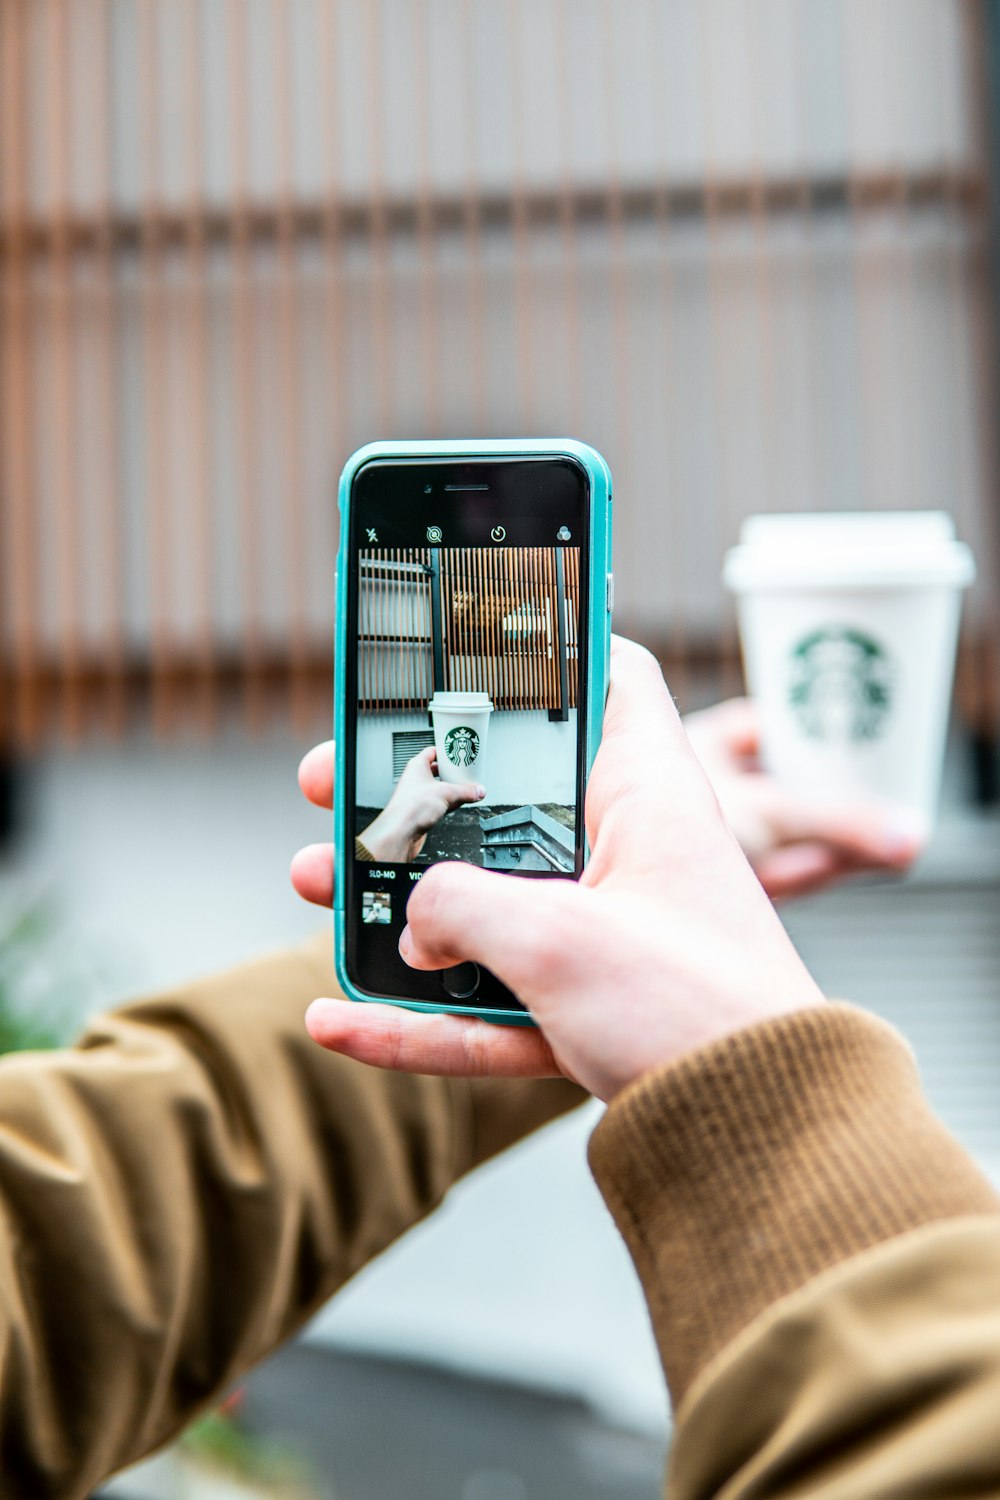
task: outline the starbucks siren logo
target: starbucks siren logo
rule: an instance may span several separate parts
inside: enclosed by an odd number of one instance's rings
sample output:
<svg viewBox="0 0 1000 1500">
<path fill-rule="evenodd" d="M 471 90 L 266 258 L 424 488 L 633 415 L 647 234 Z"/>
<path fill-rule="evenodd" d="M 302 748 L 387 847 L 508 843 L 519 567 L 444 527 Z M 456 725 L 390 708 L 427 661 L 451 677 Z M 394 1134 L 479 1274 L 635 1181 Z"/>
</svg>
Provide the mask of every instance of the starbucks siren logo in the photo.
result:
<svg viewBox="0 0 1000 1500">
<path fill-rule="evenodd" d="M 789 691 L 789 704 L 803 732 L 810 738 L 831 742 L 866 742 L 880 737 L 892 707 L 894 670 L 888 652 L 878 641 L 856 628 L 832 625 L 810 633 L 799 641 L 791 652 Z"/>
<path fill-rule="evenodd" d="M 456 726 L 447 732 L 444 742 L 444 750 L 449 761 L 458 768 L 468 768 L 474 764 L 479 754 L 480 742 L 478 733 L 469 726 Z"/>
</svg>

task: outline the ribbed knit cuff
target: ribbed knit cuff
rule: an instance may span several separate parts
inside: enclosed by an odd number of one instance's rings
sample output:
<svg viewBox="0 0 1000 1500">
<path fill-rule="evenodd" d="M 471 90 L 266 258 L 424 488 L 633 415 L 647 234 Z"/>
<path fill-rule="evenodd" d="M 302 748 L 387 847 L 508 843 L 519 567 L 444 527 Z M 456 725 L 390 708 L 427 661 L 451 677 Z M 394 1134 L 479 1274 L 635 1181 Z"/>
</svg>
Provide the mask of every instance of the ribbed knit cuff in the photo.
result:
<svg viewBox="0 0 1000 1500">
<path fill-rule="evenodd" d="M 848 1005 L 829 1005 L 803 1011 L 749 1028 L 641 1079 L 613 1102 L 591 1138 L 590 1161 L 595 1177 L 632 1254 L 646 1294 L 666 1374 L 675 1405 L 700 1369 L 754 1317 L 828 1267 L 926 1222 L 967 1214 L 1000 1212 L 1000 1199 L 927 1106 L 910 1049 L 890 1026 Z"/>
</svg>

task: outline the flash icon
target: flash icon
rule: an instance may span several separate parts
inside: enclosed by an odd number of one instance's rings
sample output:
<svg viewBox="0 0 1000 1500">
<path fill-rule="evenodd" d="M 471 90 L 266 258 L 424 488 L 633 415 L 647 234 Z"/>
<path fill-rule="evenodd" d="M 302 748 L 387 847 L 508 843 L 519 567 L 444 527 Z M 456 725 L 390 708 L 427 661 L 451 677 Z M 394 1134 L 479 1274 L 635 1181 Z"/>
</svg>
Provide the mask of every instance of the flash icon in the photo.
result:
<svg viewBox="0 0 1000 1500">
<path fill-rule="evenodd" d="M 367 533 L 367 537 L 369 544 L 374 544 L 378 542 L 377 530 L 374 528 L 366 528 Z"/>
</svg>

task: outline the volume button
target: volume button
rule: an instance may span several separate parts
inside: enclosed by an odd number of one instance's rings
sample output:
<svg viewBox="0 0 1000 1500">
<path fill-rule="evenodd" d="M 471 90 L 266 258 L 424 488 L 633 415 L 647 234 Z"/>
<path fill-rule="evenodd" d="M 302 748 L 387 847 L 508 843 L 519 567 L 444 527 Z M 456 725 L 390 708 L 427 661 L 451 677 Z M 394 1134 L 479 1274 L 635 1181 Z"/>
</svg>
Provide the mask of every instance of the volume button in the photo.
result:
<svg viewBox="0 0 1000 1500">
<path fill-rule="evenodd" d="M 614 604 L 614 574 L 609 572 L 606 581 L 606 608 L 609 615 L 613 614 Z"/>
</svg>

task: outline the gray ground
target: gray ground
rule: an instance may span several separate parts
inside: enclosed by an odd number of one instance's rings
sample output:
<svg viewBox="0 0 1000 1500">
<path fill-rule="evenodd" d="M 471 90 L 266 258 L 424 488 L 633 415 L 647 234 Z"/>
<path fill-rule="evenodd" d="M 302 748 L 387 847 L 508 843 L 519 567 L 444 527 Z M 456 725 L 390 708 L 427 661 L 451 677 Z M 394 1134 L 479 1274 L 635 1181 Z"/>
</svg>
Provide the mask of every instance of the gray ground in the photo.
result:
<svg viewBox="0 0 1000 1500">
<path fill-rule="evenodd" d="M 317 1500 L 659 1500 L 665 1456 L 661 1441 L 612 1427 L 577 1399 L 459 1375 L 434 1367 L 299 1345 L 281 1350 L 250 1378 L 242 1414 L 250 1429 L 298 1455 L 313 1480 Z M 141 1469 L 113 1485 L 114 1500 L 150 1500 L 159 1493 L 155 1469 L 146 1477 Z"/>
</svg>

